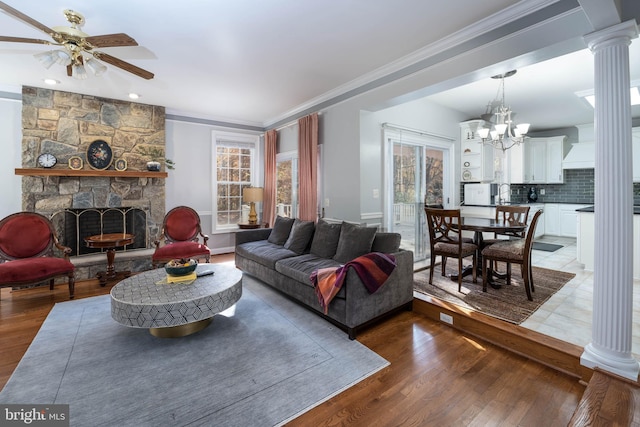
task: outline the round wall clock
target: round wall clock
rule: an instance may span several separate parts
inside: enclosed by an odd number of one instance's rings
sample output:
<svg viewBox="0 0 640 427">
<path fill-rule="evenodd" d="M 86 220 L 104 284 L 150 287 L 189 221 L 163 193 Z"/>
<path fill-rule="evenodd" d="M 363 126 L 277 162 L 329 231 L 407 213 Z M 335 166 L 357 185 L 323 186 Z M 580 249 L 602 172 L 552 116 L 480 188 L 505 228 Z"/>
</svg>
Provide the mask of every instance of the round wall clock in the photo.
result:
<svg viewBox="0 0 640 427">
<path fill-rule="evenodd" d="M 49 153 L 43 153 L 38 156 L 37 161 L 40 166 L 46 168 L 51 168 L 56 165 L 57 161 L 57 159 L 53 154 Z"/>
<path fill-rule="evenodd" d="M 101 140 L 97 140 L 92 142 L 89 146 L 87 150 L 87 162 L 91 168 L 99 170 L 103 170 L 108 168 L 111 164 L 113 159 L 113 153 L 111 148 L 106 141 Z"/>
</svg>

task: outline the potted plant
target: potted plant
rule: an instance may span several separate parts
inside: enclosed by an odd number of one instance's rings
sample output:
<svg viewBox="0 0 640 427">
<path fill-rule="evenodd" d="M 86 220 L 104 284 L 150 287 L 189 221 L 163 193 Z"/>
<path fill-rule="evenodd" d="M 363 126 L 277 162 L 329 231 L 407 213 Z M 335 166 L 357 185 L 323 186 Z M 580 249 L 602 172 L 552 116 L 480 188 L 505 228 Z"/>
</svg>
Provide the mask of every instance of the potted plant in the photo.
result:
<svg viewBox="0 0 640 427">
<path fill-rule="evenodd" d="M 141 146 L 136 148 L 136 152 L 145 156 L 150 159 L 146 165 L 148 171 L 161 171 L 162 162 L 164 162 L 166 168 L 171 170 L 175 169 L 175 163 L 171 159 L 164 157 L 164 151 L 162 148 L 155 146 Z"/>
</svg>

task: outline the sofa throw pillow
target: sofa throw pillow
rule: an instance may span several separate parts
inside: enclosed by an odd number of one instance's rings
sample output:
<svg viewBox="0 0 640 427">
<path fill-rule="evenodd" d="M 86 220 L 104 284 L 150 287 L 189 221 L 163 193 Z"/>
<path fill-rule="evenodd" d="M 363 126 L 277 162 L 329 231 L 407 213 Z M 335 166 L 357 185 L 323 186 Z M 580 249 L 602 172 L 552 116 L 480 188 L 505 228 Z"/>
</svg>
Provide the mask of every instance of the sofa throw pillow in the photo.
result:
<svg viewBox="0 0 640 427">
<path fill-rule="evenodd" d="M 329 259 L 333 258 L 336 253 L 342 225 L 341 223 L 329 223 L 321 219 L 320 219 L 316 225 L 310 250 L 311 253 L 320 257 Z"/>
<path fill-rule="evenodd" d="M 383 232 L 377 232 L 372 245 L 371 252 L 380 252 L 388 254 L 398 252 L 400 247 L 401 240 L 401 236 L 399 233 Z"/>
<path fill-rule="evenodd" d="M 313 236 L 315 225 L 313 221 L 306 221 L 295 219 L 288 238 L 283 247 L 292 251 L 298 254 L 302 254 L 309 244 Z"/>
<path fill-rule="evenodd" d="M 360 256 L 370 252 L 377 230 L 376 228 L 361 226 L 354 224 L 343 222 L 337 249 L 333 259 L 339 262 L 344 263 L 348 262 Z"/>
<path fill-rule="evenodd" d="M 284 245 L 288 238 L 292 228 L 294 222 L 294 218 L 289 218 L 277 216 L 274 225 L 270 234 L 267 240 L 271 243 L 279 245 Z"/>
</svg>

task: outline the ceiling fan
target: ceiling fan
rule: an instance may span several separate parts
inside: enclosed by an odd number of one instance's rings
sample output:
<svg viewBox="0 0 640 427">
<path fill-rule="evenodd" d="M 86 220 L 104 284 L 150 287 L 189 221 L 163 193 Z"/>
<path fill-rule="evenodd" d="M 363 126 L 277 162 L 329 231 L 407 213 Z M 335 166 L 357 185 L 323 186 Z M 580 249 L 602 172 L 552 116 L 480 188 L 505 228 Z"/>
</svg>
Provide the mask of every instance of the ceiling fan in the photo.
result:
<svg viewBox="0 0 640 427">
<path fill-rule="evenodd" d="M 11 42 L 40 44 L 58 46 L 63 48 L 34 55 L 48 68 L 55 62 L 67 66 L 67 75 L 82 79 L 87 78 L 85 64 L 97 75 L 102 74 L 107 68 L 96 59 L 103 61 L 145 79 L 152 79 L 155 74 L 103 52 L 94 49 L 98 48 L 132 46 L 138 46 L 137 42 L 127 34 L 121 33 L 94 36 L 90 36 L 79 29 L 85 22 L 83 15 L 75 11 L 67 9 L 64 14 L 71 27 L 61 26 L 50 28 L 6 4 L 0 1 L 0 9 L 22 21 L 48 34 L 53 41 L 38 39 L 4 36 L 0 36 L 0 42 Z"/>
</svg>

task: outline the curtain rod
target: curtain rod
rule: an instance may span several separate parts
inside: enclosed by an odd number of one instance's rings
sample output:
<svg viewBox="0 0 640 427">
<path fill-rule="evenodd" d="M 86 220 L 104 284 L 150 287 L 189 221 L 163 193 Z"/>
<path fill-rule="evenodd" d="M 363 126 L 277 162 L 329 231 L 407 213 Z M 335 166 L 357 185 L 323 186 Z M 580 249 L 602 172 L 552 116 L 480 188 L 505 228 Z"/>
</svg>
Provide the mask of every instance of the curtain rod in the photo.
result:
<svg viewBox="0 0 640 427">
<path fill-rule="evenodd" d="M 276 128 L 274 129 L 277 131 L 283 130 L 284 129 L 298 124 L 299 119 L 308 115 L 309 115 L 308 113 L 307 115 L 301 116 L 301 117 L 291 121 Z M 318 116 L 320 116 L 324 113 L 321 111 L 319 111 L 317 112 Z"/>
<path fill-rule="evenodd" d="M 410 128 L 385 122 L 382 125 L 383 128 L 391 128 L 403 131 L 407 131 L 421 135 L 439 139 L 447 141 L 455 141 L 456 139 L 450 137 L 429 132 L 417 129 Z"/>
</svg>

